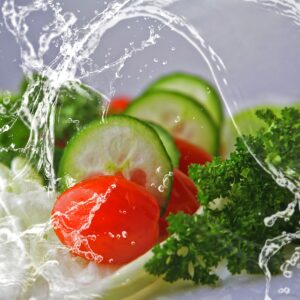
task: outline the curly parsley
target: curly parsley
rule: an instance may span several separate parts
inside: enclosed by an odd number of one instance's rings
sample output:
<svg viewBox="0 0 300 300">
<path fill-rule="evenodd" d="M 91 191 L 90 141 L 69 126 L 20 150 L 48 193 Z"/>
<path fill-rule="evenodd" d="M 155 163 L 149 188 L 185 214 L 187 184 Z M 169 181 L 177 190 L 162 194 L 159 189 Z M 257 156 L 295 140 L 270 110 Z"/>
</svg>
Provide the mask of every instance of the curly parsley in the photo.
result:
<svg viewBox="0 0 300 300">
<path fill-rule="evenodd" d="M 281 116 L 277 117 L 270 110 L 260 111 L 256 114 L 268 124 L 267 128 L 261 129 L 256 137 L 250 136 L 237 139 L 235 150 L 227 160 L 223 161 L 219 158 L 215 158 L 212 162 L 204 166 L 200 165 L 191 165 L 190 170 L 190 176 L 198 186 L 198 196 L 203 208 L 203 214 L 190 216 L 182 213 L 169 216 L 169 232 L 171 236 L 163 243 L 153 248 L 154 255 L 144 268 L 153 275 L 161 276 L 167 281 L 173 282 L 179 279 L 191 280 L 196 283 L 209 284 L 215 284 L 218 279 L 215 268 L 224 260 L 228 269 L 233 274 L 238 274 L 244 271 L 251 273 L 262 273 L 258 265 L 258 258 L 265 241 L 269 238 L 279 235 L 284 231 L 295 231 L 300 229 L 299 221 L 300 215 L 299 210 L 288 220 L 278 220 L 273 227 L 266 227 L 264 223 L 265 217 L 285 208 L 294 198 L 293 193 L 286 188 L 277 185 L 273 178 L 254 160 L 253 153 L 265 165 L 271 164 L 276 167 L 289 172 L 299 179 L 300 113 L 296 109 L 286 108 L 281 111 Z M 279 272 L 279 268 L 284 260 L 284 253 L 280 252 L 270 260 L 269 268 L 274 273 Z M 251 150 L 251 154 L 244 141 Z"/>
</svg>

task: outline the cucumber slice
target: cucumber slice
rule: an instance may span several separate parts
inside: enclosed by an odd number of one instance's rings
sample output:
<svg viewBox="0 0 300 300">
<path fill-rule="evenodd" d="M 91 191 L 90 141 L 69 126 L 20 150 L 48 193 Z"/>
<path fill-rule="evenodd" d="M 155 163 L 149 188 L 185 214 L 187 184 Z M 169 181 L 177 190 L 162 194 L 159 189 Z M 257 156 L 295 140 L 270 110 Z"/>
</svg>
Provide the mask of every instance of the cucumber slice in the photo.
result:
<svg viewBox="0 0 300 300">
<path fill-rule="evenodd" d="M 10 191 L 10 183 L 11 185 L 13 175 L 10 169 L 5 165 L 1 163 L 0 164 L 0 192 L 5 191 Z"/>
<path fill-rule="evenodd" d="M 62 157 L 59 171 L 59 175 L 62 179 L 62 187 L 67 188 L 84 179 L 97 174 L 110 175 L 120 173 L 126 178 L 134 181 L 144 186 L 150 192 L 154 195 L 163 211 L 167 204 L 173 180 L 172 164 L 168 155 L 160 139 L 153 128 L 145 123 L 129 116 L 117 115 L 108 117 L 103 121 L 98 120 L 91 123 L 72 138 L 66 147 Z"/>
<path fill-rule="evenodd" d="M 43 179 L 41 175 L 34 169 L 28 161 L 28 160 L 22 157 L 15 157 L 12 161 L 11 166 L 11 170 L 14 176 L 18 177 L 26 181 L 30 181 L 35 182 L 42 186 L 44 185 Z"/>
<path fill-rule="evenodd" d="M 272 105 L 273 106 L 267 105 L 269 106 L 258 106 L 243 110 L 239 112 L 233 116 L 233 120 L 229 117 L 224 123 L 222 138 L 222 156 L 225 158 L 229 157 L 230 153 L 234 150 L 236 138 L 239 136 L 238 132 L 233 122 L 234 121 L 238 128 L 241 134 L 246 135 L 250 135 L 250 134 L 255 136 L 257 131 L 261 128 L 265 127 L 267 124 L 257 117 L 255 111 L 262 109 L 270 109 L 276 114 L 280 114 L 280 109 L 283 107 Z"/>
<path fill-rule="evenodd" d="M 300 110 L 300 102 L 297 102 L 293 103 L 292 107 L 293 105 L 296 109 Z"/>
<path fill-rule="evenodd" d="M 192 98 L 179 93 L 167 91 L 152 91 L 141 96 L 130 104 L 125 112 L 129 115 L 159 124 L 174 136 L 187 140 L 205 150 L 212 155 L 217 154 L 219 146 L 219 130 L 203 106 Z"/>
<path fill-rule="evenodd" d="M 165 90 L 179 92 L 195 99 L 202 104 L 211 116 L 216 125 L 220 127 L 222 123 L 224 118 L 223 113 L 223 108 L 221 100 L 219 95 L 212 85 L 205 80 L 195 75 L 183 73 L 173 73 L 173 74 L 164 76 L 149 86 L 148 91 L 161 90 Z"/>
<path fill-rule="evenodd" d="M 173 138 L 165 129 L 158 125 L 154 123 L 149 121 L 148 124 L 152 127 L 153 127 L 156 132 L 160 138 L 170 158 L 173 165 L 173 167 L 178 167 L 179 163 L 180 154 L 178 149 L 177 148 Z"/>
</svg>

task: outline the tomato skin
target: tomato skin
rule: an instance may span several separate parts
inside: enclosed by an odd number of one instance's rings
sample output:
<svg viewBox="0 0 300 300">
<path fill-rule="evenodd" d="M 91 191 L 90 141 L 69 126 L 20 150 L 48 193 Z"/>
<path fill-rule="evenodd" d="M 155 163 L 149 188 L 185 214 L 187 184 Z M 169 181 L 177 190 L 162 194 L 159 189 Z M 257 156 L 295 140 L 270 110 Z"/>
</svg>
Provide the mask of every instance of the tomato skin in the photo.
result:
<svg viewBox="0 0 300 300">
<path fill-rule="evenodd" d="M 212 160 L 212 156 L 208 153 L 202 149 L 188 142 L 178 138 L 174 138 L 175 143 L 181 155 L 180 154 L 179 169 L 188 176 L 188 169 L 189 165 L 193 163 L 198 164 L 203 164 L 207 162 L 211 162 Z"/>
<path fill-rule="evenodd" d="M 164 237 L 167 233 L 167 229 L 168 223 L 166 219 L 170 213 L 176 214 L 180 211 L 191 215 L 197 211 L 201 204 L 197 200 L 197 189 L 195 185 L 191 179 L 178 169 L 174 169 L 173 187 L 171 193 L 169 202 L 164 216 L 160 218 L 159 222 L 160 226 L 160 236 Z"/>
<path fill-rule="evenodd" d="M 130 262 L 144 253 L 154 246 L 158 239 L 159 233 L 158 223 L 160 210 L 156 200 L 151 194 L 142 187 L 119 176 L 95 176 L 79 183 L 67 190 L 59 196 L 52 211 L 52 222 L 55 232 L 62 243 L 69 247 L 72 253 L 88 260 L 93 260 L 99 263 L 122 264 Z"/>
<path fill-rule="evenodd" d="M 112 99 L 109 107 L 108 114 L 118 114 L 123 113 L 129 104 L 130 102 L 130 98 L 128 97 L 122 96 L 124 97 L 117 97 Z"/>
</svg>

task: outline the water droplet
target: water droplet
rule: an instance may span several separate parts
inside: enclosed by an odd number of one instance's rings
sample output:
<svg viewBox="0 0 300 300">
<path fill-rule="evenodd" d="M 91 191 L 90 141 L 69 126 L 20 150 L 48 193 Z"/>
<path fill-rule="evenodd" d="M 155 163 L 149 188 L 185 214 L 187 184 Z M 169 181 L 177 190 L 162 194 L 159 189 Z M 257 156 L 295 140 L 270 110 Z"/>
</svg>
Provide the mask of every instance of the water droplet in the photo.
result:
<svg viewBox="0 0 300 300">
<path fill-rule="evenodd" d="M 279 294 L 289 294 L 290 292 L 290 288 L 288 287 L 283 287 L 285 288 L 280 288 L 278 291 Z"/>
<path fill-rule="evenodd" d="M 174 121 L 175 123 L 179 123 L 181 120 L 180 116 L 178 115 L 177 115 Z"/>
<path fill-rule="evenodd" d="M 163 185 L 159 185 L 158 190 L 159 192 L 163 193 L 164 192 L 164 188 Z"/>
<path fill-rule="evenodd" d="M 156 168 L 156 172 L 157 174 L 161 172 L 162 168 L 161 166 L 160 166 Z"/>
<path fill-rule="evenodd" d="M 6 112 L 6 108 L 2 105 L 0 103 L 0 114 L 5 114 Z"/>
<path fill-rule="evenodd" d="M 122 236 L 125 240 L 127 237 L 127 232 L 126 231 L 122 231 Z"/>
<path fill-rule="evenodd" d="M 154 57 L 153 62 L 157 63 L 159 61 L 157 60 L 159 59 L 155 58 Z"/>
<path fill-rule="evenodd" d="M 283 276 L 287 278 L 291 278 L 293 273 L 292 272 L 292 271 L 285 270 L 283 273 Z"/>
<path fill-rule="evenodd" d="M 135 241 L 131 241 L 131 243 L 129 243 L 133 246 L 137 243 Z"/>
<path fill-rule="evenodd" d="M 85 255 L 84 255 L 87 260 L 92 260 L 94 257 L 92 253 L 90 252 L 86 252 Z"/>
</svg>

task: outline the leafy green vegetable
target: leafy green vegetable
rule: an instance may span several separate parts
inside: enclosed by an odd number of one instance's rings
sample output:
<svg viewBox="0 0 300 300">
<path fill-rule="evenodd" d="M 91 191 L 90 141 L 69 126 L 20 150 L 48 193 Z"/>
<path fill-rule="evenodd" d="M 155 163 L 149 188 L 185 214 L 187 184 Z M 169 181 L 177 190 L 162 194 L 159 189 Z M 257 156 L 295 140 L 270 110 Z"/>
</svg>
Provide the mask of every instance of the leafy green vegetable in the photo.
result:
<svg viewBox="0 0 300 300">
<path fill-rule="evenodd" d="M 168 218 L 171 237 L 153 249 L 154 255 L 146 265 L 146 270 L 152 274 L 162 276 L 165 280 L 173 282 L 179 279 L 193 280 L 195 283 L 214 284 L 218 279 L 215 269 L 222 260 L 226 262 L 228 270 L 233 274 L 238 274 L 244 271 L 251 273 L 258 273 L 262 272 L 258 265 L 259 254 L 266 240 L 279 235 L 284 231 L 288 232 L 299 230 L 300 211 L 296 211 L 292 217 L 288 220 L 279 219 L 271 228 L 264 225 L 264 218 L 284 209 L 294 198 L 293 193 L 286 188 L 277 185 L 275 181 L 257 162 L 246 146 L 243 140 L 239 138 L 236 144 L 236 149 L 226 161 L 216 158 L 206 166 L 194 165 L 190 168 L 190 175 L 198 187 L 200 201 L 203 207 L 204 214 L 191 216 L 183 214 L 172 215 Z M 256 137 L 250 136 L 244 137 L 246 143 L 265 167 L 271 163 L 282 170 L 294 171 L 294 177 L 299 179 L 300 112 L 292 108 L 286 108 L 281 111 L 281 116 L 277 117 L 271 110 L 259 111 L 257 115 L 267 123 L 267 127 L 259 131 Z M 280 251 L 269 262 L 270 270 L 274 273 L 279 272 L 280 265 L 284 262 L 284 252 Z"/>
<path fill-rule="evenodd" d="M 0 138 L 0 162 L 4 163 L 5 165 L 9 166 L 12 159 L 18 154 L 19 150 L 25 146 L 29 136 L 29 131 L 26 125 L 22 121 L 21 119 L 16 116 L 16 112 L 20 104 L 21 97 L 16 94 L 16 95 L 8 93 L 0 93 L 0 105 L 1 109 L 0 116 L 0 131 L 1 129 Z"/>
<path fill-rule="evenodd" d="M 64 86 L 60 88 L 57 101 L 57 106 L 55 120 L 55 131 L 56 145 L 60 147 L 64 145 L 76 131 L 91 121 L 100 117 L 101 109 L 101 96 L 91 88 L 76 82 L 67 82 Z M 16 95 L 12 95 L 0 94 L 0 107 L 4 109 L 0 116 L 0 128 L 5 128 L 6 125 L 13 125 L 8 131 L 0 132 L 0 162 L 9 166 L 13 157 L 20 154 L 20 150 L 25 147 L 29 137 L 30 131 L 29 129 L 18 115 L 18 111 L 21 105 L 22 96 L 26 91 L 28 87 L 29 81 L 25 78 L 21 84 L 20 93 Z M 43 86 L 46 80 L 38 75 L 34 75 L 33 78 L 34 87 L 29 96 L 29 109 L 41 101 L 43 96 Z M 56 147 L 55 152 L 55 165 L 58 166 L 62 150 Z M 12 148 L 12 143 L 15 147 Z"/>
<path fill-rule="evenodd" d="M 261 143 L 259 141 L 255 141 L 254 146 L 259 149 L 255 153 L 259 160 L 263 161 L 268 165 L 275 167 L 275 169 L 282 173 L 289 179 L 295 181 L 300 181 L 300 161 L 299 157 L 300 149 L 300 111 L 292 108 L 288 109 L 287 108 L 282 110 L 282 118 L 276 117 L 274 113 L 268 110 L 264 111 L 258 111 L 257 115 L 264 120 L 268 124 L 269 128 L 264 134 Z M 262 147 L 258 146 L 262 143 Z"/>
<path fill-rule="evenodd" d="M 55 139 L 66 142 L 79 128 L 100 117 L 102 106 L 101 95 L 91 88 L 83 84 L 76 82 L 70 82 L 65 82 L 64 86 L 60 88 L 58 96 L 56 112 L 55 127 Z M 39 83 L 31 93 L 31 98 L 43 98 L 43 90 L 42 90 L 45 79 L 38 75 L 34 75 L 34 80 Z M 21 85 L 21 92 L 24 93 L 28 87 L 28 80 L 25 79 Z"/>
</svg>

